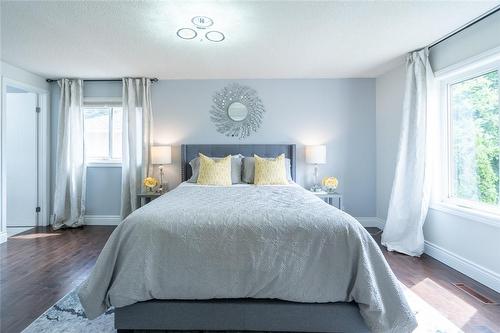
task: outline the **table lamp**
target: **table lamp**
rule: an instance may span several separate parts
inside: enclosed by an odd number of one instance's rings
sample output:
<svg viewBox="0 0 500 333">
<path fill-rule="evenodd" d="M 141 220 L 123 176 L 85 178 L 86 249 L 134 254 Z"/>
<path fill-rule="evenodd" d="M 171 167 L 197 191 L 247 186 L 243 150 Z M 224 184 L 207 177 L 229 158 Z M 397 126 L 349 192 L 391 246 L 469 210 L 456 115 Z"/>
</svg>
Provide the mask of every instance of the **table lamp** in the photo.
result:
<svg viewBox="0 0 500 333">
<path fill-rule="evenodd" d="M 314 184 L 311 188 L 311 191 L 318 192 L 316 191 L 321 191 L 321 187 L 318 181 L 318 164 L 326 164 L 326 145 L 312 145 L 310 146 L 306 146 L 305 153 L 306 163 L 310 164 L 314 164 Z"/>
<path fill-rule="evenodd" d="M 151 163 L 154 165 L 159 165 L 160 177 L 160 186 L 157 192 L 163 192 L 167 190 L 167 184 L 163 182 L 164 171 L 163 169 L 164 165 L 171 164 L 171 146 L 151 146 L 151 159 L 152 159 Z"/>
</svg>

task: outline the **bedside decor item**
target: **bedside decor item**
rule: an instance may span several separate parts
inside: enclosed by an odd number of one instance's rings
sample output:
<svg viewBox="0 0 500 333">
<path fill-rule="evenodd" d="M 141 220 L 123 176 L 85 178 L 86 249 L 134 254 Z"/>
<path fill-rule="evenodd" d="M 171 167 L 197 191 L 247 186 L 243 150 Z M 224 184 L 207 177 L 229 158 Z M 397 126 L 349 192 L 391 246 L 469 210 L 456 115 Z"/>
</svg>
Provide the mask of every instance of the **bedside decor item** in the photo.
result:
<svg viewBox="0 0 500 333">
<path fill-rule="evenodd" d="M 159 187 L 156 191 L 162 193 L 168 191 L 168 186 L 166 180 L 164 183 L 164 165 L 171 164 L 171 146 L 152 146 L 151 149 L 151 160 L 153 165 L 159 165 L 160 177 Z"/>
<path fill-rule="evenodd" d="M 326 145 L 312 145 L 310 146 L 306 146 L 305 153 L 306 163 L 310 164 L 314 164 L 314 184 L 310 190 L 314 192 L 321 191 L 321 187 L 318 183 L 318 164 L 326 164 Z"/>
<path fill-rule="evenodd" d="M 211 111 L 211 118 L 215 125 L 218 132 L 230 137 L 238 137 L 241 139 L 248 137 L 252 132 L 256 132 L 260 126 L 265 110 L 263 105 L 255 90 L 249 87 L 233 83 L 216 92 L 213 98 L 213 103 Z"/>
<path fill-rule="evenodd" d="M 324 177 L 322 181 L 322 184 L 325 190 L 329 193 L 334 193 L 338 186 L 338 180 L 337 178 L 332 176 L 333 177 Z"/>
<path fill-rule="evenodd" d="M 154 186 L 155 188 L 158 184 L 158 180 L 156 178 L 152 177 L 146 177 L 143 181 L 143 185 L 149 190 L 147 191 L 153 192 Z"/>
</svg>

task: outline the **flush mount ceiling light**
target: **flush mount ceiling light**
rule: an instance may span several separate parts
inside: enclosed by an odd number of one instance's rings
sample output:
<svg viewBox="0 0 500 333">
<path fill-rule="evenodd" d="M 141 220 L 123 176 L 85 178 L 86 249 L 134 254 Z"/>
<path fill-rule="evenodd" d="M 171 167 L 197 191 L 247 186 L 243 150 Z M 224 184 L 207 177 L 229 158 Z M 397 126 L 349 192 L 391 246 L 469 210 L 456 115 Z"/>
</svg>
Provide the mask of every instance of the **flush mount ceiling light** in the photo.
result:
<svg viewBox="0 0 500 333">
<path fill-rule="evenodd" d="M 221 42 L 225 40 L 225 36 L 222 32 L 214 30 L 207 31 L 204 35 L 200 32 L 200 35 L 196 30 L 204 30 L 214 25 L 214 21 L 210 18 L 205 16 L 196 16 L 191 19 L 191 22 L 194 26 L 194 28 L 190 28 L 186 27 L 177 30 L 177 35 L 179 38 L 187 40 L 194 39 L 199 35 L 200 36 L 199 40 L 203 42 L 203 35 L 206 40 L 213 42 Z"/>
<path fill-rule="evenodd" d="M 194 39 L 197 35 L 196 31 L 194 29 L 188 28 L 182 28 L 177 31 L 177 36 L 183 39 Z"/>
<path fill-rule="evenodd" d="M 210 41 L 215 42 L 220 42 L 224 40 L 225 38 L 224 34 L 218 31 L 210 31 L 205 34 L 205 38 Z"/>
<path fill-rule="evenodd" d="M 210 18 L 205 16 L 194 16 L 191 21 L 197 28 L 201 29 L 205 29 L 213 25 L 214 21 Z"/>
</svg>

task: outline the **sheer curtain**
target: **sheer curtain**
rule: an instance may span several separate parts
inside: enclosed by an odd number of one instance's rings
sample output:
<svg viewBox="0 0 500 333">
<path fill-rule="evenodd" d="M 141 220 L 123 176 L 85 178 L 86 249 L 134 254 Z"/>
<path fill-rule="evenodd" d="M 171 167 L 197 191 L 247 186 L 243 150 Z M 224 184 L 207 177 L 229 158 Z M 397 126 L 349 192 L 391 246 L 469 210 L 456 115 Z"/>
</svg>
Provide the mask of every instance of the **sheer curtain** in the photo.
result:
<svg viewBox="0 0 500 333">
<path fill-rule="evenodd" d="M 83 80 L 63 79 L 58 81 L 61 93 L 60 100 L 57 140 L 57 147 L 54 202 L 52 222 L 52 227 L 56 230 L 65 226 L 70 227 L 77 227 L 84 224 L 85 206 L 85 197 L 86 171 L 85 167 L 83 111 L 81 107 L 82 103 L 82 90 Z"/>
<path fill-rule="evenodd" d="M 424 49 L 408 54 L 406 65 L 406 83 L 398 157 L 386 224 L 382 236 L 382 244 L 386 246 L 389 251 L 395 251 L 414 256 L 420 256 L 424 250 L 423 225 L 428 211 L 430 192 L 430 186 L 429 163 L 427 141 L 429 132 L 428 125 L 428 115 L 427 98 L 428 80 L 432 80 L 432 74 L 428 60 L 428 50 Z"/>
<path fill-rule="evenodd" d="M 121 218 L 123 219 L 138 207 L 138 202 L 137 195 L 141 190 L 142 179 L 151 173 L 150 156 L 150 148 L 152 141 L 152 118 L 151 95 L 151 80 L 146 78 L 137 79 L 129 78 L 123 78 L 123 123 L 122 166 Z"/>
</svg>

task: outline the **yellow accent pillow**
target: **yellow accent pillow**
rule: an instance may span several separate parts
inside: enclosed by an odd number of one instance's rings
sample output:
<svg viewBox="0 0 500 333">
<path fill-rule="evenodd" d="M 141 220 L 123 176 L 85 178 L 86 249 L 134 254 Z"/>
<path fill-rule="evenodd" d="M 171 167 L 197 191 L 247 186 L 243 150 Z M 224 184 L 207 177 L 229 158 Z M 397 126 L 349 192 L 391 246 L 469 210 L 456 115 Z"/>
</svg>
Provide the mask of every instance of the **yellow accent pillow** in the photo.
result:
<svg viewBox="0 0 500 333">
<path fill-rule="evenodd" d="M 265 159 L 258 156 L 254 154 L 255 162 L 255 173 L 254 184 L 259 185 L 277 185 L 288 184 L 286 173 L 285 160 L 285 156 L 286 155 L 282 154 L 274 159 Z"/>
<path fill-rule="evenodd" d="M 200 153 L 199 154 L 199 158 L 200 166 L 198 179 L 197 184 L 203 185 L 207 185 L 228 186 L 232 185 L 231 174 L 231 155 L 219 160 L 215 160 L 208 157 Z"/>
</svg>

